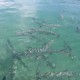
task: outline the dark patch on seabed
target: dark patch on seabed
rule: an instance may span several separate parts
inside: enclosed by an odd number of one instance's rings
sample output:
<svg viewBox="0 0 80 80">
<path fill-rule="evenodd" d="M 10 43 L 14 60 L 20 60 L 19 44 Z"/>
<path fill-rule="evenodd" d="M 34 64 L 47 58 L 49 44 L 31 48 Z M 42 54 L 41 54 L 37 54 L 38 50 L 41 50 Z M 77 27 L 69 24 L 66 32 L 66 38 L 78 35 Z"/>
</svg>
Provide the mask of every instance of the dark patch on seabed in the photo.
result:
<svg viewBox="0 0 80 80">
<path fill-rule="evenodd" d="M 79 55 L 80 49 L 80 4 L 79 6 L 80 2 L 79 0 L 44 0 L 19 0 L 1 0 L 0 3 L 0 80 L 80 80 L 80 53 Z"/>
</svg>

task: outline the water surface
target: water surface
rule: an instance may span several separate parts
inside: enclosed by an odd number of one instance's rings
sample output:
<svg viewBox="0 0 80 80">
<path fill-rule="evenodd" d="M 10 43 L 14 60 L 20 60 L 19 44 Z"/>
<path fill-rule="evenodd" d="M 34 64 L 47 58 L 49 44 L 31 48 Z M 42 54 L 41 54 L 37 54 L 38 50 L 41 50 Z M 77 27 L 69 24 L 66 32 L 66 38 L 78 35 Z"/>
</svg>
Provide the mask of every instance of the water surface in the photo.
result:
<svg viewBox="0 0 80 80">
<path fill-rule="evenodd" d="M 7 80 L 41 80 L 66 80 L 79 80 L 80 78 L 80 53 L 79 55 L 80 49 L 80 1 L 78 0 L 34 0 L 0 0 L 0 80 L 4 77 L 2 76 L 6 76 Z M 48 43 L 47 48 L 48 46 L 48 50 L 56 50 L 55 52 L 51 52 L 47 51 L 46 53 L 44 52 L 39 52 L 40 49 L 46 49 L 45 45 Z M 26 53 L 28 50 L 29 54 L 27 55 L 18 56 L 16 57 L 17 54 Z M 52 69 L 50 66 L 47 61 L 56 66 Z M 53 35 L 49 34 L 49 32 L 53 32 L 59 35 L 60 37 L 56 36 L 58 35 Z M 31 33 L 24 35 L 21 33 L 26 33 L 30 31 L 30 29 L 31 29 L 33 33 Z M 65 48 L 66 47 L 67 51 L 63 50 L 63 52 L 58 51 Z M 30 50 L 36 50 L 31 54 L 30 55 Z M 50 47 L 49 45 L 50 43 L 48 42 L 52 41 Z M 70 53 L 71 53 L 71 55 L 67 55 Z M 35 75 L 38 74 L 39 71 L 39 75 Z M 62 72 L 61 74 L 60 76 L 60 72 Z M 47 34 L 45 33 L 48 32 Z M 16 52 L 16 56 L 15 54 Z M 68 76 L 67 74 L 68 72 Z"/>
</svg>

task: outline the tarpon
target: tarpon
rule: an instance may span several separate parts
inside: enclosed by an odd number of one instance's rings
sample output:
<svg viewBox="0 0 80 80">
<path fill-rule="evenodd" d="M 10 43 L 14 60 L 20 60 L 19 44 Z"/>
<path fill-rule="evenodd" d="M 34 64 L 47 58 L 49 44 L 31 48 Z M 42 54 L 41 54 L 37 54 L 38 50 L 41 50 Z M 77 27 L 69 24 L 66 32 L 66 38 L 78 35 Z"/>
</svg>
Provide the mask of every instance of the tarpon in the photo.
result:
<svg viewBox="0 0 80 80">
<path fill-rule="evenodd" d="M 36 18 L 33 17 L 32 19 L 33 19 L 35 23 L 39 25 L 39 27 L 43 27 L 45 23 L 45 21 L 40 21 Z"/>
<path fill-rule="evenodd" d="M 80 28 L 78 27 L 76 27 L 76 32 L 79 33 L 80 33 Z"/>
<path fill-rule="evenodd" d="M 10 40 L 8 39 L 7 38 L 7 42 L 9 46 L 9 48 L 13 50 L 14 48 Z"/>
<path fill-rule="evenodd" d="M 2 80 L 6 80 L 6 76 L 3 76 Z"/>
<path fill-rule="evenodd" d="M 39 30 L 33 28 L 29 29 L 35 33 L 36 32 L 41 34 L 50 35 L 55 35 L 60 36 L 56 33 L 51 31 L 41 30 L 37 29 Z"/>
</svg>

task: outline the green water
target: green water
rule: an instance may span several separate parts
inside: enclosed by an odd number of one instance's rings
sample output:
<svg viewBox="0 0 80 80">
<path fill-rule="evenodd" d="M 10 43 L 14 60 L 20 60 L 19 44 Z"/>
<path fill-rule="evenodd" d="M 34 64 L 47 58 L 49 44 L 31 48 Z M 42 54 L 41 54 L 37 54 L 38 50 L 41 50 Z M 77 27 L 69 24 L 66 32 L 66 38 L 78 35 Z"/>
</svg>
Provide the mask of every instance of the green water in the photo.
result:
<svg viewBox="0 0 80 80">
<path fill-rule="evenodd" d="M 6 78 L 6 80 L 80 80 L 80 53 L 79 55 L 80 50 L 80 1 L 78 0 L 34 0 L 0 0 L 0 80 L 2 80 L 3 76 L 7 77 Z M 44 51 L 44 48 L 42 48 L 46 45 L 46 43 L 48 48 L 47 52 L 37 52 L 39 51 L 37 50 L 43 49 Z M 48 64 L 47 66 L 47 61 L 55 65 L 55 68 L 51 68 Z M 46 32 L 52 32 L 56 33 L 56 35 L 46 34 Z M 29 50 L 33 49 L 36 49 L 37 51 L 32 51 L 31 55 Z M 48 50 L 56 50 L 59 52 L 49 52 Z M 67 46 L 66 50 L 68 51 L 63 50 L 63 52 L 58 51 L 61 50 L 65 48 L 65 46 Z M 31 30 L 30 29 L 32 30 L 32 33 L 30 34 L 25 33 Z M 76 27 L 78 27 L 79 28 L 79 32 L 76 31 Z M 23 33 L 24 33 L 27 35 L 19 35 Z M 15 53 L 19 55 L 18 56 L 18 57 L 15 56 Z M 22 52 L 23 56 L 19 56 Z M 54 74 L 52 77 L 51 73 L 55 73 Z M 58 26 L 53 26 L 50 24 L 56 25 Z M 51 45 L 48 44 L 47 43 L 51 42 Z M 68 53 L 71 53 L 71 55 L 68 55 Z M 71 75 L 67 75 L 68 72 Z M 26 53 L 28 50 L 29 54 Z M 38 75 L 37 71 L 38 73 L 39 71 L 39 77 Z M 62 73 L 60 76 L 60 72 L 62 72 Z M 39 32 L 39 31 L 43 31 L 44 32 Z M 33 31 L 36 30 L 38 31 Z M 53 40 L 52 42 L 50 41 Z M 59 34 L 59 38 L 58 36 Z"/>
</svg>

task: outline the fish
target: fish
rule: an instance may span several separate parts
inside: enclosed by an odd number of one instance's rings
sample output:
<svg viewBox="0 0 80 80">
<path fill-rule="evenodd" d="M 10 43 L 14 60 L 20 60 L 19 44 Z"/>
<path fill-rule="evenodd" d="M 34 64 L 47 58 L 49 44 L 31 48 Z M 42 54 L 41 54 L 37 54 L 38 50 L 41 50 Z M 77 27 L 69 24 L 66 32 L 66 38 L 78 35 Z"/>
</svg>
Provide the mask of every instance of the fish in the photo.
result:
<svg viewBox="0 0 80 80">
<path fill-rule="evenodd" d="M 2 80 L 6 80 L 6 76 L 3 76 Z"/>
<path fill-rule="evenodd" d="M 8 44 L 10 49 L 14 50 L 14 48 L 10 40 L 8 39 L 7 38 L 7 42 Z"/>
<path fill-rule="evenodd" d="M 75 31 L 78 33 L 80 33 L 80 28 L 78 27 L 77 26 Z"/>
<path fill-rule="evenodd" d="M 61 27 L 63 25 L 57 24 L 49 24 L 44 20 L 40 21 L 36 18 L 33 17 L 32 19 L 33 19 L 35 23 L 39 25 L 39 27 L 50 27 L 48 28 L 53 27 Z M 63 16 L 62 17 L 63 19 Z"/>
<path fill-rule="evenodd" d="M 29 71 L 28 66 L 22 61 L 21 57 L 17 56 L 16 55 L 16 59 L 26 68 L 27 68 L 28 72 Z"/>
<path fill-rule="evenodd" d="M 51 40 L 47 43 L 46 42 L 43 46 L 43 49 L 48 50 L 49 49 L 49 45 L 50 47 L 51 45 L 54 41 L 55 40 Z"/>
<path fill-rule="evenodd" d="M 39 67 L 40 69 L 40 61 L 37 67 L 35 76 L 36 80 L 41 80 L 41 75 Z"/>
<path fill-rule="evenodd" d="M 64 42 L 64 47 L 67 51 L 72 52 L 72 49 L 70 45 L 65 41 Z"/>
<path fill-rule="evenodd" d="M 43 30 L 38 29 L 38 30 L 33 28 L 29 29 L 35 33 L 36 32 L 40 34 L 51 35 L 57 35 L 57 36 L 59 35 L 55 33 L 55 32 Z"/>
<path fill-rule="evenodd" d="M 44 20 L 40 21 L 36 18 L 33 17 L 32 19 L 33 19 L 35 23 L 39 25 L 40 28 L 44 26 L 45 22 Z"/>
<path fill-rule="evenodd" d="M 47 61 L 47 57 L 45 55 L 41 55 L 43 59 L 44 59 L 47 64 L 47 66 L 51 68 L 51 69 L 55 69 L 55 64 L 53 65 L 48 59 Z"/>
<path fill-rule="evenodd" d="M 70 77 L 74 76 L 73 72 L 66 71 L 68 72 L 51 72 L 45 73 L 41 76 L 48 76 L 46 77 L 57 76 L 57 77 L 60 76 L 65 76 L 69 78 Z"/>
<path fill-rule="evenodd" d="M 47 67 L 48 65 L 51 69 L 55 69 L 55 64 L 53 64 L 49 61 L 47 59 L 46 63 L 47 61 Z"/>
<path fill-rule="evenodd" d="M 59 27 L 63 26 L 59 24 L 44 24 L 43 26 L 47 27 L 48 28 Z"/>
</svg>

